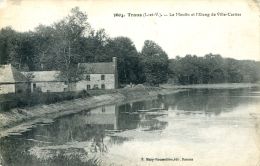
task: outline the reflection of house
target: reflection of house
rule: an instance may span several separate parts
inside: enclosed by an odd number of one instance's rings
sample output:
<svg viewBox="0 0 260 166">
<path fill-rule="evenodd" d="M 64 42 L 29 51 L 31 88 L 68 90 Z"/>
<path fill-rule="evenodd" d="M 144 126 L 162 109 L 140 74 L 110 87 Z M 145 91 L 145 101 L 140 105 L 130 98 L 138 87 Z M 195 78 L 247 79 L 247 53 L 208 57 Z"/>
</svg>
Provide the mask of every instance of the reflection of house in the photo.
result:
<svg viewBox="0 0 260 166">
<path fill-rule="evenodd" d="M 118 87 L 117 68 L 117 62 L 116 57 L 114 57 L 112 62 L 92 63 L 82 63 L 78 64 L 78 69 L 83 71 L 83 80 L 80 81 L 76 83 L 76 90 L 80 90 L 99 89 L 114 89 Z"/>
<path fill-rule="evenodd" d="M 21 72 L 30 80 L 31 84 L 31 90 L 32 92 L 36 91 L 47 92 L 62 92 L 67 90 L 68 86 L 66 84 L 65 86 L 65 81 L 64 81 L 59 77 L 60 73 L 59 71 L 35 71 L 31 72 Z"/>
<path fill-rule="evenodd" d="M 26 77 L 9 64 L 10 65 L 1 65 L 0 68 L 0 94 L 15 93 L 19 93 L 27 91 L 28 87 L 28 83 Z"/>
<path fill-rule="evenodd" d="M 114 129 L 114 130 L 118 129 L 118 115 L 117 106 L 115 105 L 110 105 L 108 106 L 99 107 L 95 109 L 94 109 L 89 112 L 88 112 L 87 116 L 83 116 L 85 125 L 86 124 L 105 125 L 106 125 L 107 129 Z"/>
</svg>

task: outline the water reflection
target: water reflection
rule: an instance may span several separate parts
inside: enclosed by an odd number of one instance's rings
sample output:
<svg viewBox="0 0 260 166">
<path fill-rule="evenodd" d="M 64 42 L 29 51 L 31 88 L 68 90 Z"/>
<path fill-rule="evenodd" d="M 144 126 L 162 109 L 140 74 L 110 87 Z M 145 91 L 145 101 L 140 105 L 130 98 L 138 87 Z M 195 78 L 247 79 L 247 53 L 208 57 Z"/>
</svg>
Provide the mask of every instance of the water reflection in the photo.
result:
<svg viewBox="0 0 260 166">
<path fill-rule="evenodd" d="M 164 98 L 164 102 L 166 106 L 167 107 L 171 107 L 168 109 L 173 110 L 180 110 L 188 112 L 188 115 L 192 110 L 192 113 L 196 113 L 197 110 L 200 114 L 202 112 L 209 115 L 218 115 L 222 112 L 227 112 L 231 111 L 239 105 L 247 104 L 245 105 L 247 105 L 253 102 L 258 102 L 260 97 L 258 93 L 254 95 L 248 93 L 251 91 L 255 91 L 257 89 L 253 89 L 225 90 L 204 89 L 202 90 L 193 90 L 181 92 L 177 95 L 173 95 L 169 97 L 169 96 Z M 243 96 L 247 96 L 246 98 L 242 98 Z M 256 98 L 251 98 L 254 97 Z"/>
<path fill-rule="evenodd" d="M 162 133 L 167 131 L 166 139 L 177 139 L 195 142 L 195 139 L 188 140 L 183 137 L 185 135 L 190 138 L 194 138 L 194 133 L 189 132 L 189 124 L 185 123 L 184 126 L 178 126 L 183 119 L 175 118 L 175 116 L 184 116 L 184 120 L 192 118 L 189 122 L 198 125 L 202 125 L 203 117 L 212 116 L 219 116 L 225 113 L 236 111 L 238 107 L 244 106 L 246 107 L 260 102 L 260 95 L 257 89 L 240 89 L 238 90 L 193 90 L 181 92 L 173 95 L 161 96 L 156 100 L 149 100 L 129 103 L 120 105 L 108 105 L 89 110 L 86 110 L 81 113 L 57 119 L 54 123 L 48 125 L 40 126 L 18 136 L 12 136 L 1 139 L 0 146 L 0 151 L 1 157 L 4 163 L 9 163 L 6 165 L 61 165 L 60 158 L 64 158 L 65 162 L 75 165 L 85 164 L 91 159 L 101 159 L 105 160 L 107 155 L 111 157 L 116 147 L 124 148 L 125 143 L 130 143 L 135 141 L 142 137 L 147 143 L 151 140 L 156 141 L 163 139 L 161 135 L 157 135 L 158 132 Z M 91 165 L 98 165 L 97 160 L 91 160 Z M 202 140 L 207 141 L 207 138 L 196 138 L 197 141 Z M 74 156 L 73 161 L 65 156 Z M 146 132 L 148 135 L 149 139 L 146 138 Z M 196 116 L 196 121 L 193 120 Z"/>
</svg>

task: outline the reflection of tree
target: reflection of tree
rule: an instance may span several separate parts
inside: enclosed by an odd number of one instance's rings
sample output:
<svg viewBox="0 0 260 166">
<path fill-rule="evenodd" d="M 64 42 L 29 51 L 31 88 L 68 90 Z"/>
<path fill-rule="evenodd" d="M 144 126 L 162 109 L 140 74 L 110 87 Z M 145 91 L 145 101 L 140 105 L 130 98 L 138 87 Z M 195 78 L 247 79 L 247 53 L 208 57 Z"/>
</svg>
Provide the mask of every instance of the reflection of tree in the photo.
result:
<svg viewBox="0 0 260 166">
<path fill-rule="evenodd" d="M 105 135 L 103 134 L 100 135 L 94 138 L 93 138 L 92 142 L 93 141 L 91 145 L 91 152 L 95 153 L 99 152 L 102 153 L 106 152 L 105 153 L 108 151 L 107 147 L 104 143 L 104 139 Z"/>
<path fill-rule="evenodd" d="M 0 165 L 7 165 L 3 162 L 5 161 L 3 159 L 0 153 Z"/>
<path fill-rule="evenodd" d="M 87 141 L 91 142 L 95 153 L 106 153 L 108 149 L 104 142 L 105 133 L 105 129 L 110 126 L 102 125 L 86 125 L 82 123 L 78 119 L 79 115 L 70 118 L 66 118 L 60 119 L 51 125 L 38 127 L 30 131 L 23 134 L 23 136 L 7 138 L 0 140 L 0 152 L 3 158 L 4 163 L 9 163 L 9 165 L 41 165 L 41 161 L 35 157 L 30 155 L 27 151 L 32 147 L 36 146 L 57 145 L 62 145 L 68 142 L 77 141 Z M 48 161 L 45 161 L 45 166 L 48 162 L 51 166 L 55 162 L 58 166 L 60 160 L 60 163 L 70 163 L 81 164 L 86 162 L 81 162 L 77 156 L 71 156 L 66 158 L 66 156 L 62 155 L 64 157 L 58 156 L 53 158 Z M 80 149 L 69 148 L 65 153 L 73 154 L 74 150 L 78 150 Z M 54 153 L 63 153 L 59 150 Z M 44 142 L 53 142 L 47 144 Z M 75 161 L 71 161 L 74 157 Z M 36 141 L 29 141 L 31 140 L 38 140 Z M 79 154 L 83 154 L 80 151 Z"/>
<path fill-rule="evenodd" d="M 118 125 L 121 130 L 141 128 L 146 128 L 146 130 L 160 130 L 164 129 L 167 125 L 167 122 L 162 122 L 156 119 L 158 117 L 164 115 L 158 111 L 160 110 L 155 111 L 153 115 L 149 113 L 141 113 L 137 111 L 142 110 L 149 110 L 153 108 L 160 108 L 164 109 L 165 107 L 165 103 L 164 105 L 163 100 L 151 100 L 147 101 L 135 102 L 130 104 L 126 104 L 119 106 Z"/>
<path fill-rule="evenodd" d="M 126 141 L 129 141 L 130 139 L 130 138 L 118 136 L 110 136 L 109 142 L 112 144 L 122 144 Z"/>
<path fill-rule="evenodd" d="M 172 108 L 176 108 L 179 110 L 188 111 L 192 111 L 196 114 L 196 111 L 203 111 L 208 114 L 212 113 L 217 115 L 224 111 L 230 111 L 234 108 L 241 104 L 246 103 L 247 103 L 249 99 L 236 96 L 244 96 L 248 94 L 248 90 L 247 89 L 225 90 L 204 89 L 202 90 L 192 90 L 183 92 L 170 96 L 166 97 L 164 100 L 165 104 L 171 107 Z"/>
<path fill-rule="evenodd" d="M 16 137 L 9 138 L 5 138 L 0 140 L 0 152 L 2 156 L 2 161 L 4 162 L 0 163 L 4 166 L 6 165 L 15 166 L 65 166 L 78 165 L 76 166 L 94 165 L 92 166 L 98 165 L 98 160 L 94 159 L 82 159 L 82 156 L 87 155 L 83 149 L 76 148 L 62 149 L 57 149 L 59 150 L 54 149 L 50 150 L 50 156 L 44 156 L 48 158 L 46 159 L 42 159 L 35 156 L 29 155 L 31 154 L 27 151 L 30 147 L 35 146 L 39 146 L 39 144 L 33 142 L 27 141 L 19 136 L 19 137 L 14 136 Z"/>
<path fill-rule="evenodd" d="M 155 100 L 139 101 L 131 103 L 129 103 L 122 105 L 119 106 L 119 111 L 122 112 L 135 112 L 139 110 L 147 110 L 153 108 L 162 108 L 162 105 L 164 105 L 164 103 L 162 99 L 158 100 L 154 99 Z"/>
<path fill-rule="evenodd" d="M 30 147 L 35 145 L 39 143 L 27 141 L 25 140 L 27 136 L 26 134 L 23 139 L 21 136 L 17 136 L 2 138 L 0 140 L 0 153 L 2 157 L 2 165 L 5 166 L 5 164 L 12 165 L 22 165 L 38 165 L 40 164 L 36 164 L 39 162 L 36 157 L 30 156 L 26 150 Z"/>
<path fill-rule="evenodd" d="M 151 119 L 147 121 L 144 121 L 140 122 L 139 126 L 143 128 L 144 128 L 145 131 L 162 130 L 165 129 L 168 123 L 169 122 L 158 121 L 160 120 L 155 119 Z"/>
</svg>

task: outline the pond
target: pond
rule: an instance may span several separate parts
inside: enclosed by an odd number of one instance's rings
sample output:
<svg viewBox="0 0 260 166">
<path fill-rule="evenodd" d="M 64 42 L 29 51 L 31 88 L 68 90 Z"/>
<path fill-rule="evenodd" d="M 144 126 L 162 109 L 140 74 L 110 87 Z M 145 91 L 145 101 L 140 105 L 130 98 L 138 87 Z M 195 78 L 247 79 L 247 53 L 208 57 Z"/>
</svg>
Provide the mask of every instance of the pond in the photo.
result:
<svg viewBox="0 0 260 166">
<path fill-rule="evenodd" d="M 88 110 L 85 110 L 78 114 L 71 115 L 57 119 L 51 123 L 41 124 L 20 135 L 13 135 L 0 139 L 0 154 L 2 165 L 21 166 L 34 166 L 51 165 L 55 166 L 74 165 L 163 165 L 228 166 L 232 165 L 241 166 L 256 166 L 260 158 L 259 130 L 258 125 L 260 116 L 259 112 L 260 104 L 260 89 L 252 88 L 245 89 L 219 90 L 205 89 L 189 90 L 170 95 L 160 96 L 156 99 L 112 105 L 107 105 Z"/>
</svg>

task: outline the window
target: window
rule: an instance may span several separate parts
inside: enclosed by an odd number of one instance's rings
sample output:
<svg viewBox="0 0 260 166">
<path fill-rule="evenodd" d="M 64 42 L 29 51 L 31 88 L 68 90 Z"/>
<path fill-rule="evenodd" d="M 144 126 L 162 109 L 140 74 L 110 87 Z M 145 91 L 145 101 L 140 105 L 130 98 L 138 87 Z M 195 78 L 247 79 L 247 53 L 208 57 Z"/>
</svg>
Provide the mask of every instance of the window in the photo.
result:
<svg viewBox="0 0 260 166">
<path fill-rule="evenodd" d="M 101 80 L 105 80 L 105 75 L 101 75 Z"/>
<path fill-rule="evenodd" d="M 36 89 L 36 83 L 33 83 L 33 89 Z"/>
<path fill-rule="evenodd" d="M 90 90 L 91 88 L 91 86 L 89 85 L 87 85 L 87 90 Z"/>
<path fill-rule="evenodd" d="M 105 89 L 105 84 L 102 84 L 101 87 L 101 89 Z"/>
<path fill-rule="evenodd" d="M 104 106 L 103 108 L 102 106 L 102 112 L 105 112 L 106 111 Z"/>
<path fill-rule="evenodd" d="M 90 81 L 90 75 L 86 75 L 86 80 L 89 81 Z"/>
</svg>

